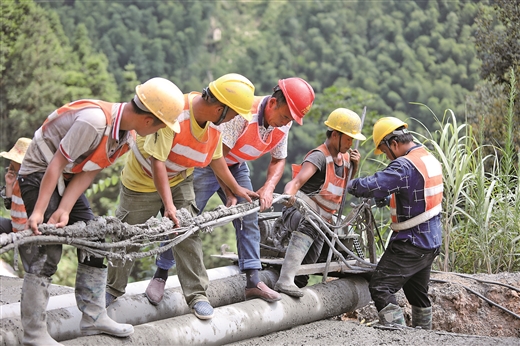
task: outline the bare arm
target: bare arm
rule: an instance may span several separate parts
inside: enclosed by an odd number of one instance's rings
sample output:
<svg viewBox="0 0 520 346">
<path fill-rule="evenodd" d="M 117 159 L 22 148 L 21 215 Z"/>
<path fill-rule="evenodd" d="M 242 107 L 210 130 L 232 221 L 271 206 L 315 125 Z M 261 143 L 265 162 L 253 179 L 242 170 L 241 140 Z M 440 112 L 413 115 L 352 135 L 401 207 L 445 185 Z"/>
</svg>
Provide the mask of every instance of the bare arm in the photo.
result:
<svg viewBox="0 0 520 346">
<path fill-rule="evenodd" d="M 222 158 L 211 160 L 210 166 L 213 170 L 218 178 L 231 190 L 234 195 L 245 198 L 249 203 L 253 200 L 250 198 L 257 198 L 259 197 L 257 193 L 249 190 L 240 186 L 236 181 L 229 170 L 229 169 L 223 156 Z"/>
<path fill-rule="evenodd" d="M 96 175 L 102 170 L 96 170 L 94 171 L 88 171 L 73 175 L 74 176 L 65 189 L 64 193 L 57 210 L 52 214 L 48 222 L 50 224 L 54 224 L 58 227 L 63 227 L 68 224 L 70 212 L 79 198 L 92 183 Z"/>
<path fill-rule="evenodd" d="M 164 208 L 164 217 L 168 217 L 170 219 L 178 226 L 179 222 L 176 216 L 176 208 L 173 202 L 171 191 L 169 184 L 166 167 L 164 162 L 156 159 L 152 157 L 151 159 L 152 165 L 151 165 L 154 184 L 163 202 Z"/>
<path fill-rule="evenodd" d="M 33 211 L 27 222 L 26 229 L 32 229 L 34 234 L 41 234 L 38 230 L 38 225 L 42 223 L 44 218 L 44 214 L 48 206 L 51 197 L 57 185 L 59 179 L 65 167 L 69 163 L 59 150 L 57 151 L 49 165 L 41 181 L 40 186 L 39 194 Z M 53 214 L 49 220 L 49 223 L 57 222 L 56 227 L 62 227 L 68 223 L 68 218 L 69 214 L 80 195 L 85 191 L 92 182 L 95 176 L 100 170 L 95 171 L 83 172 L 75 175 L 66 188 L 57 210 Z"/>
<path fill-rule="evenodd" d="M 266 210 L 271 207 L 273 198 L 273 193 L 275 189 L 283 174 L 284 168 L 286 161 L 285 159 L 278 159 L 271 157 L 271 161 L 268 167 L 266 181 L 262 187 L 257 191 L 260 197 L 260 204 L 261 206 L 260 211 Z"/>
<path fill-rule="evenodd" d="M 304 162 L 300 171 L 297 176 L 287 183 L 284 189 L 284 194 L 292 196 L 286 204 L 287 205 L 293 205 L 295 200 L 294 196 L 301 187 L 315 174 L 318 169 L 315 165 L 309 162 Z"/>
</svg>

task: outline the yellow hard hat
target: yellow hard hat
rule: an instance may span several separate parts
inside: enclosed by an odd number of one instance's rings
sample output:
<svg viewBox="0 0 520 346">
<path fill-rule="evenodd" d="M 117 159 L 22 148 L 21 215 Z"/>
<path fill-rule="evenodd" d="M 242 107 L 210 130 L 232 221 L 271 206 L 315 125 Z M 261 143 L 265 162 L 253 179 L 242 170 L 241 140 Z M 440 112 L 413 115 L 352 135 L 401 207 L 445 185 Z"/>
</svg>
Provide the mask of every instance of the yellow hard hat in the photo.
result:
<svg viewBox="0 0 520 346">
<path fill-rule="evenodd" d="M 378 148 L 381 142 L 386 136 L 390 134 L 395 130 L 402 127 L 408 128 L 408 124 L 397 118 L 393 117 L 383 117 L 376 122 L 373 129 L 373 139 L 375 147 L 374 154 L 379 155 L 383 153 Z"/>
<path fill-rule="evenodd" d="M 136 95 L 138 97 L 133 99 L 136 101 L 140 101 L 145 106 L 147 110 L 154 114 L 158 118 L 176 133 L 180 132 L 180 126 L 177 120 L 178 117 L 184 109 L 185 101 L 182 91 L 172 82 L 163 78 L 155 77 L 136 87 Z M 138 102 L 136 102 L 140 108 L 141 108 Z"/>
<path fill-rule="evenodd" d="M 336 130 L 349 136 L 355 139 L 361 140 L 365 140 L 366 138 L 361 132 L 361 120 L 357 113 L 345 108 L 339 108 L 330 113 L 328 119 L 324 123 L 325 125 L 334 130 Z"/>
<path fill-rule="evenodd" d="M 250 80 L 240 74 L 230 73 L 219 78 L 209 84 L 209 88 L 212 94 L 222 103 L 229 107 L 249 121 L 252 117 L 251 110 L 253 104 L 255 87 Z"/>
</svg>

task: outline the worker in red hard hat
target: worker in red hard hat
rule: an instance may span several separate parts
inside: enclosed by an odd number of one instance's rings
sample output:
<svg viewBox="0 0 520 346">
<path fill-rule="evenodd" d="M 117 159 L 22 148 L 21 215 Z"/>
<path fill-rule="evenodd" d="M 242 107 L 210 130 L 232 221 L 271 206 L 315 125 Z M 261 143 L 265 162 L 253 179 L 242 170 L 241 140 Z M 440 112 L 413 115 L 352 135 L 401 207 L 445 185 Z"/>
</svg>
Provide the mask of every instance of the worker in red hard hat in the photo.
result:
<svg viewBox="0 0 520 346">
<path fill-rule="evenodd" d="M 253 190 L 247 161 L 255 160 L 268 152 L 272 156 L 267 171 L 266 182 L 256 191 L 260 198 L 260 211 L 271 208 L 274 190 L 282 176 L 286 162 L 288 135 L 293 120 L 301 125 L 303 118 L 312 106 L 315 95 L 312 87 L 303 79 L 294 77 L 279 80 L 272 95 L 256 97 L 251 110 L 252 116 L 250 120 L 240 117 L 236 117 L 230 121 L 220 125 L 222 136 L 223 152 L 228 168 L 239 185 L 246 189 Z M 258 271 L 262 269 L 260 258 L 260 233 L 257 213 L 253 213 L 233 221 L 236 232 L 240 270 L 246 273 L 245 299 L 259 298 L 269 302 L 281 300 L 281 295 L 267 286 L 259 277 Z M 194 190 L 198 209 L 202 211 L 213 194 L 217 192 L 223 202 L 228 206 L 246 202 L 245 198 L 237 197 L 223 185 L 219 183 L 211 167 L 194 169 Z M 161 278 L 174 263 L 171 251 L 160 253 L 156 262 L 158 268 L 154 277 Z M 147 289 L 147 296 L 162 297 L 165 285 L 157 285 L 152 280 Z"/>
</svg>

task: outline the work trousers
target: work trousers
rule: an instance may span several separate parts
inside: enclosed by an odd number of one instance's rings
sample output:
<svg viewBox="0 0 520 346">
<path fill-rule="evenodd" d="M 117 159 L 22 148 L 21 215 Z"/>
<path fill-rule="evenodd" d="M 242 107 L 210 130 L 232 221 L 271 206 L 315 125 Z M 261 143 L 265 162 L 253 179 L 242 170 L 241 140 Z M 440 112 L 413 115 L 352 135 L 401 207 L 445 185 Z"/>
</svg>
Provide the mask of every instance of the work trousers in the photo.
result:
<svg viewBox="0 0 520 346">
<path fill-rule="evenodd" d="M 5 234 L 13 232 L 12 223 L 10 218 L 8 218 L 0 217 L 0 234 Z"/>
<path fill-rule="evenodd" d="M 209 282 L 206 269 L 203 262 L 202 242 L 197 232 L 157 257 L 164 258 L 164 254 L 172 267 L 176 260 L 178 277 L 181 284 L 186 301 L 190 307 L 199 301 L 208 301 L 206 292 Z M 120 203 L 116 212 L 116 217 L 129 224 L 140 224 L 145 222 L 151 217 L 155 217 L 164 208 L 160 195 L 156 192 L 145 193 L 132 191 L 121 185 L 120 198 Z M 117 297 L 124 293 L 133 264 L 130 260 L 123 263 L 119 261 L 113 261 L 113 266 L 109 264 L 107 284 L 107 292 Z M 192 174 L 171 189 L 173 201 L 177 209 L 186 208 L 194 217 L 199 213 L 195 203 L 195 196 L 193 190 L 193 176 Z M 128 249 L 134 251 L 139 248 L 133 247 Z"/>
<path fill-rule="evenodd" d="M 394 294 L 402 288 L 408 301 L 412 306 L 421 307 L 430 307 L 431 303 L 428 296 L 428 287 L 432 262 L 439 253 L 441 247 L 429 250 L 419 248 L 411 244 L 411 241 L 393 241 L 389 245 L 379 262 L 370 280 L 369 287 L 372 299 L 378 311 L 380 311 L 390 303 L 398 305 Z"/>
<path fill-rule="evenodd" d="M 306 235 L 313 239 L 313 243 L 309 249 L 302 262 L 302 264 L 312 264 L 316 263 L 321 253 L 325 241 L 322 235 L 310 224 L 308 220 L 303 217 L 299 210 L 295 207 L 285 207 L 282 212 L 281 218 L 283 227 L 291 233 L 297 231 Z M 301 275 L 295 277 L 295 283 L 299 288 L 307 286 L 309 276 L 305 275 Z M 319 226 L 319 222 L 314 222 L 315 224 Z"/>
<path fill-rule="evenodd" d="M 41 276 L 51 277 L 56 272 L 62 253 L 62 244 L 55 245 L 25 245 L 20 247 L 20 254 L 25 272 Z M 34 173 L 24 176 L 20 176 L 18 180 L 28 217 L 32 214 L 39 195 L 40 185 L 44 173 Z M 79 221 L 88 221 L 93 219 L 94 215 L 91 209 L 88 201 L 85 195 L 81 195 L 70 212 L 68 226 Z M 44 223 L 46 223 L 57 209 L 61 200 L 57 187 L 51 197 L 47 208 L 44 214 Z M 103 258 L 96 258 L 93 256 L 89 256 L 81 263 L 95 267 L 103 267 Z M 78 250 L 78 254 L 82 250 Z"/>
<path fill-rule="evenodd" d="M 241 218 L 234 219 L 233 222 L 236 236 L 240 270 L 262 269 L 260 258 L 260 232 L 258 224 L 258 213 L 254 212 Z M 194 171 L 194 188 L 197 206 L 201 212 L 205 207 L 211 196 L 212 196 L 216 191 L 225 206 L 227 200 L 223 191 L 220 186 L 212 169 L 209 166 L 204 168 L 196 168 Z M 250 172 L 247 163 L 241 163 L 229 167 L 231 173 L 239 185 L 244 188 L 251 190 L 253 189 L 250 177 Z M 243 203 L 247 201 L 239 196 L 237 204 Z"/>
</svg>

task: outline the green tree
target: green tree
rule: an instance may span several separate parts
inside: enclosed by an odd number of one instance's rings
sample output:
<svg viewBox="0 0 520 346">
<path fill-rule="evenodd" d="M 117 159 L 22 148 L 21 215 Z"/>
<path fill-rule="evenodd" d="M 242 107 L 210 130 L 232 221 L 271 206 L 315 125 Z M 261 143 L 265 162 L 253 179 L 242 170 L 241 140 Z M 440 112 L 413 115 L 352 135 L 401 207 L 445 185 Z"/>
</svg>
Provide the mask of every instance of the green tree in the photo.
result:
<svg viewBox="0 0 520 346">
<path fill-rule="evenodd" d="M 509 89 L 509 76 L 512 69 L 516 76 L 520 76 L 520 23 L 518 19 L 520 15 L 520 4 L 513 0 L 496 0 L 493 7 L 482 7 L 478 14 L 477 21 L 478 25 L 475 37 L 477 54 L 482 63 L 480 70 L 481 77 L 490 82 L 482 83 L 477 90 L 475 97 L 469 100 L 469 121 L 477 127 L 482 129 L 484 138 L 490 143 L 503 147 L 505 143 L 506 124 L 501 120 L 506 115 Z M 520 124 L 520 96 L 516 94 L 513 112 L 513 124 Z M 513 139 L 516 152 L 520 152 L 520 128 L 516 125 L 513 129 Z M 516 79 L 516 89 L 520 91 L 520 81 Z"/>
</svg>

